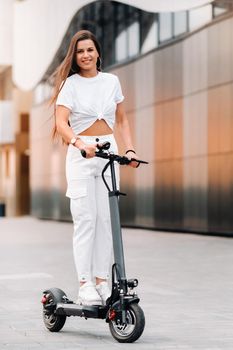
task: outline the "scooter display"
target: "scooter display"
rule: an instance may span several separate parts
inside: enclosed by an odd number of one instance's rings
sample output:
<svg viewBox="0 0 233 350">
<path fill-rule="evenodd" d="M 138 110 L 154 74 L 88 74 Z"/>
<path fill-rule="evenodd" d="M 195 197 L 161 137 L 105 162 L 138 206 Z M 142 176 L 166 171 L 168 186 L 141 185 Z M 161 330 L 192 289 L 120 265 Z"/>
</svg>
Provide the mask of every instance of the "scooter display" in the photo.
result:
<svg viewBox="0 0 233 350">
<path fill-rule="evenodd" d="M 58 288 L 51 288 L 44 291 L 42 299 L 43 309 L 43 320 L 46 328 L 52 332 L 57 332 L 62 329 L 66 321 L 66 317 L 73 316 L 78 316 L 87 318 L 104 319 L 109 324 L 109 328 L 112 335 L 118 342 L 125 343 L 131 343 L 137 340 L 143 332 L 145 325 L 145 320 L 144 313 L 139 304 L 140 300 L 135 290 L 138 284 L 137 278 L 130 279 L 126 279 L 124 256 L 121 227 L 119 209 L 119 196 L 124 194 L 117 189 L 114 163 L 117 162 L 121 165 L 126 165 L 135 160 L 139 164 L 143 163 L 148 165 L 148 162 L 133 159 L 129 160 L 127 157 L 109 153 L 110 142 L 106 142 L 99 146 L 95 156 L 108 160 L 102 171 L 102 178 L 108 190 L 111 220 L 113 242 L 114 262 L 112 268 L 112 288 L 111 295 L 107 300 L 105 305 L 80 305 L 75 303 L 67 297 L 64 291 Z M 112 188 L 109 187 L 104 175 L 106 171 L 110 166 L 111 176 Z M 86 156 L 85 151 L 82 151 L 82 156 Z"/>
</svg>

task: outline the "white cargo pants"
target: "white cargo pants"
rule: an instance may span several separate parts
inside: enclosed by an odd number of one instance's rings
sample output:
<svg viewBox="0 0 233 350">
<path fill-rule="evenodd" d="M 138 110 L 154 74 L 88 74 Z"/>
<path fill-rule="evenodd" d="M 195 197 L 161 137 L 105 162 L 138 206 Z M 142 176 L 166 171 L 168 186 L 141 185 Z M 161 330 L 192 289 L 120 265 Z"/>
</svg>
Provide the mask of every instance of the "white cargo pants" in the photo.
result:
<svg viewBox="0 0 233 350">
<path fill-rule="evenodd" d="M 69 144 L 66 160 L 66 174 L 68 186 L 66 196 L 70 198 L 70 207 L 74 226 L 73 243 L 73 248 L 75 264 L 78 275 L 79 282 L 90 281 L 96 277 L 108 280 L 112 254 L 112 236 L 108 196 L 108 192 L 103 182 L 101 175 L 102 170 L 107 161 L 96 157 L 89 159 L 83 158 L 79 149 Z M 116 141 L 112 134 L 101 136 L 83 136 L 79 137 L 88 144 L 102 143 L 108 141 L 111 143 L 110 152 L 118 153 Z M 105 173 L 107 182 L 111 185 L 110 168 Z M 117 183 L 119 187 L 119 169 L 118 164 L 115 164 Z"/>
</svg>

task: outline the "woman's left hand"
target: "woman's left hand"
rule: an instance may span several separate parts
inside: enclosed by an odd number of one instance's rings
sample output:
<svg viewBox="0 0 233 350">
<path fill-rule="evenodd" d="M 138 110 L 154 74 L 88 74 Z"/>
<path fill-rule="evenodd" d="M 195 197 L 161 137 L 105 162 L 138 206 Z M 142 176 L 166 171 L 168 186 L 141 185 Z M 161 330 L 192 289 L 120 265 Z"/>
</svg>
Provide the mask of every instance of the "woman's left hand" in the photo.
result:
<svg viewBox="0 0 233 350">
<path fill-rule="evenodd" d="M 133 159 L 131 158 L 135 159 L 139 159 L 137 155 L 133 152 L 126 152 L 128 153 L 124 155 L 129 159 Z M 140 163 L 137 162 L 137 161 L 133 161 L 129 163 L 129 167 L 130 166 L 134 168 L 137 168 L 138 167 Z"/>
</svg>

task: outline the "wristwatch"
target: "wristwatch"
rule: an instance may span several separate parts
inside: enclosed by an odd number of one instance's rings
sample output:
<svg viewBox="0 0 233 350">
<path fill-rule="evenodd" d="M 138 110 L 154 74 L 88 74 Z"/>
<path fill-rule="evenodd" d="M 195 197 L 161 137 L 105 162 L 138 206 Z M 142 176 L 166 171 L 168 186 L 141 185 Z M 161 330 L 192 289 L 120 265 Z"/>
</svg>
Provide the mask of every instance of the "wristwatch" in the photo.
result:
<svg viewBox="0 0 233 350">
<path fill-rule="evenodd" d="M 70 141 L 70 144 L 75 145 L 76 142 L 78 138 L 77 137 L 73 137 Z"/>
</svg>

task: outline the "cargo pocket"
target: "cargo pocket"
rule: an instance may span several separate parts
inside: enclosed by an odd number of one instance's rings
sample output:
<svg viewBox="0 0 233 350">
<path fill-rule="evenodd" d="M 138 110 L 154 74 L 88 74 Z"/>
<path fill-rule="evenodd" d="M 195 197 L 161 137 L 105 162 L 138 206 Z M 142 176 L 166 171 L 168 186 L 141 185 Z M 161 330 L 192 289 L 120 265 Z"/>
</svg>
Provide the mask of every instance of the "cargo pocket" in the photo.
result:
<svg viewBox="0 0 233 350">
<path fill-rule="evenodd" d="M 66 195 L 68 198 L 75 199 L 81 198 L 87 196 L 87 188 L 83 187 L 82 188 L 78 188 L 72 189 L 74 188 L 68 188 L 66 192 Z"/>
<path fill-rule="evenodd" d="M 90 220 L 92 216 L 90 210 L 90 204 L 88 198 L 87 187 L 72 188 L 68 187 L 66 194 L 66 196 L 70 198 L 70 208 L 74 224 L 78 224 L 90 221 Z"/>
</svg>

